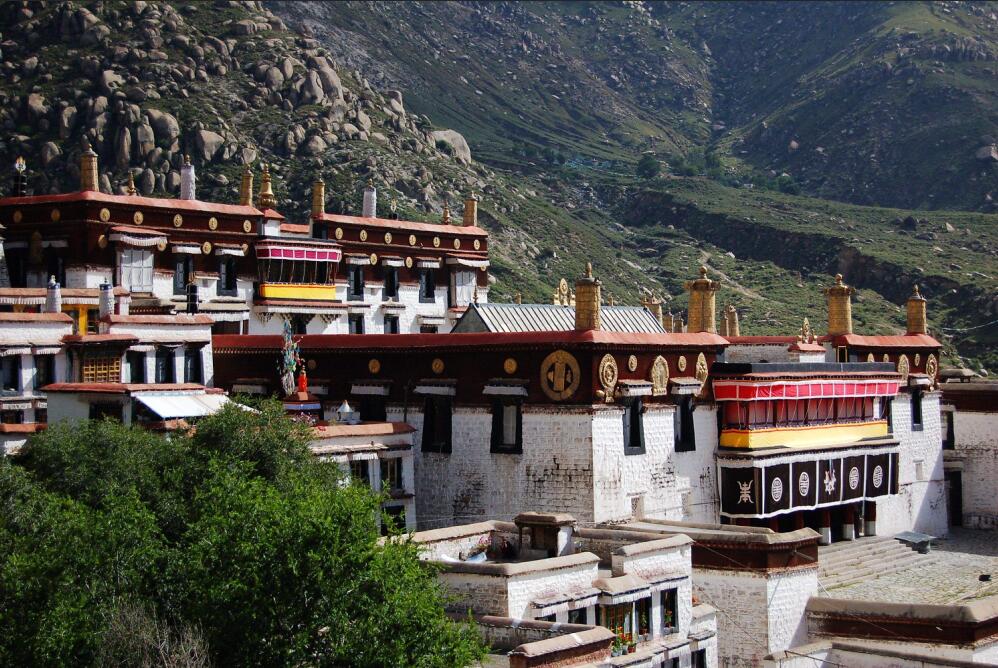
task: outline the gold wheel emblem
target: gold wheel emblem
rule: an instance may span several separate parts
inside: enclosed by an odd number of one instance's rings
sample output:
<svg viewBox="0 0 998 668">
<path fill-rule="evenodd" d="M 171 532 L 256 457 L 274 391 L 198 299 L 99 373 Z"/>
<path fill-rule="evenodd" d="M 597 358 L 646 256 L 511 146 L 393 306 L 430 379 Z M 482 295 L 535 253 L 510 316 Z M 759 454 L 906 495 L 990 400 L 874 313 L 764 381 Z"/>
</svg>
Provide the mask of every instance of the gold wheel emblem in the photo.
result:
<svg viewBox="0 0 998 668">
<path fill-rule="evenodd" d="M 212 247 L 211 243 L 207 241 L 203 243 L 202 248 L 202 252 L 204 255 L 208 255 L 212 252 Z"/>
<path fill-rule="evenodd" d="M 410 235 L 408 239 L 408 241 L 410 246 L 415 246 L 416 244 L 416 236 L 414 235 Z"/>
<path fill-rule="evenodd" d="M 218 221 L 216 217 L 210 217 L 208 221 L 208 225 L 209 229 L 215 231 L 218 227 Z"/>
<path fill-rule="evenodd" d="M 378 261 L 378 258 L 377 254 L 373 253 L 370 256 L 370 261 L 372 265 L 377 265 Z"/>
<path fill-rule="evenodd" d="M 652 392 L 653 396 L 663 396 L 667 394 L 669 371 L 667 360 L 663 356 L 658 356 L 654 361 L 651 369 L 650 376 L 652 384 Z"/>
<path fill-rule="evenodd" d="M 636 371 L 638 365 L 638 361 L 635 355 L 630 355 L 628 358 L 627 367 L 630 372 Z"/>
<path fill-rule="evenodd" d="M 173 223 L 174 227 L 178 228 L 182 226 L 183 224 L 183 218 L 181 214 L 176 214 L 173 219 Z"/>
<path fill-rule="evenodd" d="M 157 249 L 162 252 L 166 250 L 167 246 L 167 242 L 165 241 L 161 241 L 157 243 Z"/>
<path fill-rule="evenodd" d="M 677 365 L 680 372 L 685 372 L 687 365 L 687 361 L 685 356 L 679 356 Z"/>
<path fill-rule="evenodd" d="M 938 372 L 938 363 L 934 354 L 929 354 L 925 363 L 925 372 L 930 378 L 930 380 L 934 386 L 936 380 L 936 376 Z"/>
<path fill-rule="evenodd" d="M 368 237 L 367 231 L 363 229 L 362 229 L 359 234 L 360 241 L 366 241 Z"/>
<path fill-rule="evenodd" d="M 897 371 L 902 377 L 902 384 L 907 384 L 908 378 L 910 371 L 910 364 L 907 355 L 903 354 L 899 357 L 897 364 Z"/>
<path fill-rule="evenodd" d="M 20 210 L 15 210 L 12 217 L 14 223 L 19 223 L 22 221 L 23 217 L 23 212 Z"/>
<path fill-rule="evenodd" d="M 61 217 L 61 211 L 57 208 L 51 210 L 50 217 L 53 222 L 58 222 Z"/>
<path fill-rule="evenodd" d="M 475 250 L 479 250 L 481 246 L 481 244 L 480 240 L 476 239 L 475 239 L 473 243 L 473 246 Z"/>
<path fill-rule="evenodd" d="M 581 376 L 578 362 L 569 352 L 562 350 L 556 350 L 548 355 L 541 364 L 540 373 L 541 387 L 546 396 L 554 401 L 562 401 L 573 396 L 580 385 Z"/>
<path fill-rule="evenodd" d="M 411 257 L 406 257 L 405 260 L 405 265 L 406 267 L 411 269 L 413 265 L 413 261 Z"/>
<path fill-rule="evenodd" d="M 371 358 L 368 363 L 368 369 L 370 373 L 374 374 L 378 374 L 381 368 L 381 364 L 379 360 L 375 358 Z"/>
<path fill-rule="evenodd" d="M 441 243 L 440 238 L 438 237 L 434 237 L 433 240 L 433 246 L 435 247 L 439 247 Z"/>
<path fill-rule="evenodd" d="M 343 237 L 344 233 L 342 228 L 337 227 L 335 230 L 334 235 L 337 240 L 341 240 Z"/>
<path fill-rule="evenodd" d="M 140 211 L 135 211 L 133 215 L 133 222 L 137 225 L 141 225 L 144 220 L 144 214 Z"/>
<path fill-rule="evenodd" d="M 244 220 L 243 225 L 243 229 L 245 233 L 250 233 L 252 229 L 252 225 L 251 221 L 247 219 L 248 220 Z"/>
<path fill-rule="evenodd" d="M 504 370 L 507 374 L 511 374 L 515 373 L 518 367 L 517 361 L 513 358 L 506 358 L 503 365 Z"/>
<path fill-rule="evenodd" d="M 99 213 L 99 217 L 102 222 L 108 222 L 110 219 L 110 211 L 106 208 L 102 208 Z"/>
<path fill-rule="evenodd" d="M 443 360 L 439 358 L 434 358 L 431 364 L 431 368 L 434 373 L 439 375 L 444 371 L 445 365 Z"/>
<path fill-rule="evenodd" d="M 106 236 L 102 234 L 98 237 L 97 244 L 100 249 L 104 249 L 107 247 L 108 243 Z"/>
<path fill-rule="evenodd" d="M 598 374 L 599 380 L 605 395 L 605 402 L 612 403 L 614 396 L 615 387 L 618 379 L 618 368 L 615 360 L 613 356 L 609 354 L 605 354 L 599 363 Z"/>
<path fill-rule="evenodd" d="M 453 242 L 453 246 L 455 250 L 459 250 L 461 246 L 461 242 L 459 238 L 455 238 Z"/>
<path fill-rule="evenodd" d="M 385 233 L 384 238 L 386 244 L 388 244 L 392 243 L 392 239 L 393 239 L 392 235 L 389 231 L 388 233 Z"/>
</svg>

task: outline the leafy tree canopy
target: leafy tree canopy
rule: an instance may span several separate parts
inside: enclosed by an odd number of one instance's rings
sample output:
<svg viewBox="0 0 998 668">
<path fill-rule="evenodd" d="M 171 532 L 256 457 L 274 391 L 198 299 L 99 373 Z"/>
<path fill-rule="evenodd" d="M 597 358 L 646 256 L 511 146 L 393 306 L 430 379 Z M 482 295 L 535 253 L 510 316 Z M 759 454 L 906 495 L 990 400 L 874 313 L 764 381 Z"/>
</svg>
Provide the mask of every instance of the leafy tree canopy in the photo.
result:
<svg viewBox="0 0 998 668">
<path fill-rule="evenodd" d="M 647 153 L 641 157 L 636 166 L 635 172 L 638 177 L 645 179 L 652 179 L 657 177 L 661 170 L 660 162 L 652 155 Z"/>
<path fill-rule="evenodd" d="M 318 462 L 307 452 L 308 433 L 302 425 L 286 418 L 275 402 L 254 413 L 231 407 L 199 422 L 194 432 L 166 438 L 108 420 L 54 426 L 33 438 L 17 461 L 0 460 L 0 629 L 0 665 L 254 665 L 459 666 L 475 662 L 485 652 L 472 626 L 452 622 L 443 611 L 444 598 L 432 573 L 419 559 L 417 546 L 403 539 L 380 543 L 375 521 L 381 500 L 363 485 L 345 485 L 336 467 Z"/>
</svg>

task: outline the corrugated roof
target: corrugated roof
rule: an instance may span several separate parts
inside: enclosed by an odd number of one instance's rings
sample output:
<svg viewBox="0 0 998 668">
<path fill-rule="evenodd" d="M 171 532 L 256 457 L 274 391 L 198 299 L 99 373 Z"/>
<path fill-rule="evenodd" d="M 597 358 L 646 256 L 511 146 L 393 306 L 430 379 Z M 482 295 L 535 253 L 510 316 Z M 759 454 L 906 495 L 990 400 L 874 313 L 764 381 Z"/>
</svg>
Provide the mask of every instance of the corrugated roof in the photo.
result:
<svg viewBox="0 0 998 668">
<path fill-rule="evenodd" d="M 550 304 L 472 304 L 456 325 L 453 331 L 481 331 L 473 322 L 480 319 L 485 332 L 507 332 L 573 331 L 575 327 L 575 307 Z M 661 323 L 644 307 L 620 306 L 602 306 L 601 311 L 601 329 L 608 332 L 625 333 L 664 333 Z M 470 319 L 463 328 L 460 324 L 466 319 Z"/>
</svg>

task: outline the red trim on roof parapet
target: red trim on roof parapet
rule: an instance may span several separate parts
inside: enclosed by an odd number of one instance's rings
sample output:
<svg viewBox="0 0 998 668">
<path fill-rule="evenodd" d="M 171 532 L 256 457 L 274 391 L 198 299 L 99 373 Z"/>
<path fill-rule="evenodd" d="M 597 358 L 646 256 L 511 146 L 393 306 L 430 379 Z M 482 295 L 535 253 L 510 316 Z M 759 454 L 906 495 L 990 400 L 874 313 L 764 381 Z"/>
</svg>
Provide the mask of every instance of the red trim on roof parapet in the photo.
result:
<svg viewBox="0 0 998 668">
<path fill-rule="evenodd" d="M 862 348 L 941 348 L 941 344 L 934 338 L 926 334 L 918 334 L 891 336 L 871 336 L 852 334 L 834 336 L 835 345 Z"/>
<path fill-rule="evenodd" d="M 5 206 L 83 202 L 93 202 L 115 204 L 126 206 L 151 207 L 162 209 L 193 211 L 206 213 L 216 213 L 245 216 L 259 216 L 262 212 L 255 207 L 188 200 L 164 198 L 154 198 L 132 195 L 113 195 L 95 191 L 76 191 L 78 192 L 22 197 L 10 197 L 0 198 L 0 207 Z M 278 216 L 278 212 L 272 212 Z"/>
<path fill-rule="evenodd" d="M 342 224 L 412 231 L 430 232 L 440 234 L 488 237 L 488 231 L 478 227 L 429 223 L 401 220 L 363 217 L 324 213 L 318 216 L 314 216 L 313 220 Z"/>
</svg>

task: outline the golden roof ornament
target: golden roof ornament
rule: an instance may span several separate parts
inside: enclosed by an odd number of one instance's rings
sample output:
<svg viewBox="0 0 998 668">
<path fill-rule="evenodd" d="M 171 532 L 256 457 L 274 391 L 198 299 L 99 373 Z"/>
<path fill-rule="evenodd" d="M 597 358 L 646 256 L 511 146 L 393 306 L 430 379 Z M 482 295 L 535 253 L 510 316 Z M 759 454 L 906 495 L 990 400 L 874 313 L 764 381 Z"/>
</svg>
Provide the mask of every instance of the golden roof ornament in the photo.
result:
<svg viewBox="0 0 998 668">
<path fill-rule="evenodd" d="M 242 173 L 240 188 L 240 204 L 244 206 L 253 206 L 253 174 L 251 170 L 250 164 L 246 163 Z"/>
<path fill-rule="evenodd" d="M 522 304 L 522 295 L 519 291 L 515 293 L 514 298 L 514 302 L 517 304 Z"/>
<path fill-rule="evenodd" d="M 129 170 L 128 174 L 128 178 L 127 195 L 133 196 L 137 194 L 137 191 L 134 180 L 134 174 Z"/>
<path fill-rule="evenodd" d="M 14 167 L 15 171 L 20 174 L 25 172 L 26 168 L 26 162 L 22 155 L 16 159 Z"/>
<path fill-rule="evenodd" d="M 259 205 L 263 208 L 271 208 L 276 205 L 276 201 L 272 187 L 272 183 L 268 164 L 264 163 L 262 167 L 261 186 L 258 199 Z"/>
<path fill-rule="evenodd" d="M 448 225 L 451 223 L 451 216 L 449 208 L 445 202 L 443 209 L 441 220 L 441 224 Z"/>
</svg>

